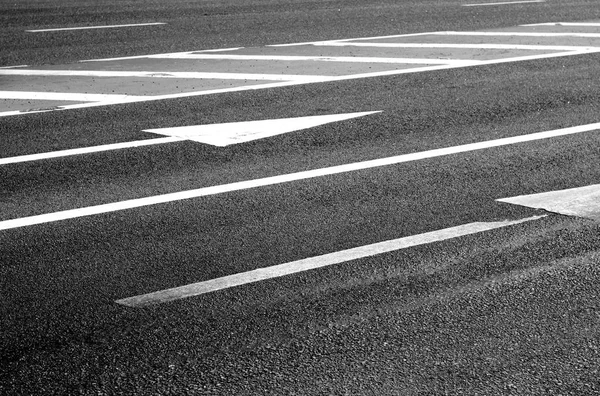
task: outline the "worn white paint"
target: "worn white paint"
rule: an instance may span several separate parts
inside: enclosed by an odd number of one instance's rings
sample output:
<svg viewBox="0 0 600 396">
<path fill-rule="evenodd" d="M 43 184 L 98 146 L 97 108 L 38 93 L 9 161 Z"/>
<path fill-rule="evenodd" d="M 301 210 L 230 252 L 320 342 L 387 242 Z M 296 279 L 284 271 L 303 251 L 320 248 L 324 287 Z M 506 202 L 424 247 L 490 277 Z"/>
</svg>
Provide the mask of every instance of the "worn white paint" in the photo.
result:
<svg viewBox="0 0 600 396">
<path fill-rule="evenodd" d="M 0 99 L 25 100 L 38 100 L 61 101 L 88 102 L 117 102 L 143 99 L 143 96 L 128 95 L 108 94 L 71 93 L 47 92 L 15 91 L 0 91 Z M 3 70 L 0 70 L 0 75 L 2 75 Z"/>
<path fill-rule="evenodd" d="M 528 218 L 510 221 L 484 222 L 477 222 L 425 233 L 367 245 L 323 255 L 304 259 L 218 278 L 118 300 L 116 302 L 126 306 L 137 307 L 168 302 L 261 281 L 289 275 L 319 268 L 399 250 L 421 245 L 428 244 L 483 232 L 539 219 L 545 216 L 535 216 Z"/>
</svg>

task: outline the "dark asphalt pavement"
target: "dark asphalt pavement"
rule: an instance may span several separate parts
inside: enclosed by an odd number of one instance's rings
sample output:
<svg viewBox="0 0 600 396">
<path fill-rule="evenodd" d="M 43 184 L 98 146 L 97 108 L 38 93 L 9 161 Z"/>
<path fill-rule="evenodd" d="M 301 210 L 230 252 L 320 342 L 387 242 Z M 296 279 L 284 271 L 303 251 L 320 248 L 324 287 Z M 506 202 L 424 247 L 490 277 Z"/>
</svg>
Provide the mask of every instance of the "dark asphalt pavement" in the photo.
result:
<svg viewBox="0 0 600 396">
<path fill-rule="evenodd" d="M 8 230 L 0 230 L 0 394 L 89 395 L 137 394 L 291 395 L 352 394 L 583 395 L 600 394 L 600 326 L 599 273 L 600 225 L 591 220 L 554 214 L 532 222 L 347 262 L 329 267 L 154 306 L 133 309 L 114 302 L 122 298 L 378 242 L 474 222 L 524 218 L 544 212 L 494 201 L 500 198 L 597 184 L 600 179 L 600 134 L 591 132 L 352 172 Z M 382 110 L 376 114 L 225 148 L 184 142 L 0 166 L 0 221 L 39 214 L 441 148 L 598 122 L 600 54 L 584 55 L 402 75 L 6 117 L 0 119 L 0 158 L 156 137 L 143 129 L 190 125 Z M 507 6 L 463 7 L 456 1 L 206 1 L 43 2 L 29 1 L 0 5 L 0 66 L 64 64 L 84 59 L 445 30 L 473 30 L 533 23 L 600 19 L 597 1 L 555 1 Z M 163 21 L 160 27 L 25 34 L 24 29 Z"/>
</svg>

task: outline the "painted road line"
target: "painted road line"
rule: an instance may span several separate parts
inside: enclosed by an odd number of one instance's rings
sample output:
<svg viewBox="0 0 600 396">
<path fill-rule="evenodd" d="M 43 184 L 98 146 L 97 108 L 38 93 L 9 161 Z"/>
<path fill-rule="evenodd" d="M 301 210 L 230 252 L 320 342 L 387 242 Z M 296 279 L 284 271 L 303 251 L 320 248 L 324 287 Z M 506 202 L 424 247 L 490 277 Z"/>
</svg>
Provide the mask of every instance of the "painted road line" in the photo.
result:
<svg viewBox="0 0 600 396">
<path fill-rule="evenodd" d="M 327 76 L 294 75 L 272 74 L 232 73 L 208 72 L 159 72 L 137 71 L 105 71 L 99 70 L 95 71 L 87 70 L 43 70 L 21 69 L 0 69 L 0 75 L 31 76 L 55 76 L 86 77 L 125 77 L 162 78 L 199 79 L 247 80 L 288 81 L 322 81 L 330 77 Z"/>
<path fill-rule="evenodd" d="M 33 30 L 24 30 L 27 32 L 44 32 L 63 31 L 75 30 L 98 29 L 114 28 L 129 27 L 149 26 L 156 25 L 164 25 L 167 23 L 161 22 L 155 22 L 153 23 L 129 24 L 113 25 L 91 26 L 76 27 L 62 28 L 39 29 Z"/>
<path fill-rule="evenodd" d="M 136 100 L 142 99 L 145 97 L 130 95 L 98 94 L 76 93 L 39 92 L 21 91 L 0 91 L 0 99 L 27 100 L 46 100 L 65 101 L 88 102 L 108 102 Z M 0 75 L 3 73 L 0 70 Z"/>
<path fill-rule="evenodd" d="M 191 54 L 178 54 L 150 56 L 149 58 L 156 59 L 175 59 L 198 60 L 235 60 L 244 61 L 248 60 L 271 61 L 312 61 L 333 62 L 356 63 L 379 63 L 402 64 L 451 64 L 453 65 L 474 64 L 481 62 L 476 60 L 458 59 L 417 58 L 375 57 L 363 57 L 345 56 L 341 57 L 329 56 L 305 56 L 283 55 L 259 55 L 211 54 L 199 54 L 193 53 Z"/>
<path fill-rule="evenodd" d="M 522 37 L 569 37 L 592 38 L 600 38 L 600 33 L 587 33 L 565 32 L 504 32 L 506 31 L 498 32 L 477 32 L 455 31 L 448 31 L 442 32 L 431 33 L 434 35 L 464 36 L 499 36 Z"/>
<path fill-rule="evenodd" d="M 523 219 L 492 222 L 476 222 L 417 235 L 390 240 L 318 256 L 236 274 L 173 288 L 127 298 L 116 300 L 119 304 L 131 307 L 139 307 L 167 302 L 200 295 L 216 291 L 307 271 L 390 252 L 474 234 L 523 223 L 540 219 L 547 216 L 542 215 Z"/>
<path fill-rule="evenodd" d="M 175 142 L 182 141 L 182 139 L 175 137 L 163 137 L 165 138 L 150 139 L 127 142 L 80 148 L 33 154 L 4 158 L 0 158 L 0 165 L 4 165 L 18 163 L 56 158 L 77 155 L 86 154 L 123 149 L 170 143 Z"/>
<path fill-rule="evenodd" d="M 526 195 L 508 198 L 499 199 L 496 201 L 507 203 L 534 208 L 547 210 L 547 211 L 564 215 L 593 219 L 600 222 L 600 184 L 596 184 L 583 187 Z"/>
<path fill-rule="evenodd" d="M 554 137 L 563 136 L 592 131 L 600 129 L 600 123 L 596 123 L 567 128 L 468 144 L 425 151 L 329 167 L 257 179 L 243 181 L 148 197 L 62 211 L 21 218 L 0 221 L 0 230 L 4 230 L 106 213 L 195 198 L 291 182 L 361 170 L 421 160 L 484 149 L 540 140 Z"/>
<path fill-rule="evenodd" d="M 344 46 L 367 47 L 394 48 L 447 48 L 470 49 L 488 49 L 511 50 L 530 50 L 553 51 L 585 51 L 600 50 L 600 47 L 580 46 L 567 46 L 545 45 L 502 44 L 466 44 L 462 43 L 458 44 L 452 43 L 382 43 L 330 42 L 321 42 L 313 44 L 316 46 Z"/>
<path fill-rule="evenodd" d="M 222 147 L 260 139 L 277 135 L 310 128 L 329 123 L 361 117 L 372 114 L 378 113 L 379 111 L 326 115 L 252 121 L 216 124 L 200 125 L 143 130 L 145 131 L 179 138 Z"/>
<path fill-rule="evenodd" d="M 551 22 L 549 23 L 541 23 L 531 24 L 519 25 L 524 27 L 529 26 L 562 26 L 583 27 L 600 27 L 600 23 L 582 22 Z"/>
<path fill-rule="evenodd" d="M 122 57 L 106 58 L 95 59 L 81 60 L 78 62 L 95 62 L 116 61 L 125 60 L 142 59 L 146 58 L 166 56 L 171 55 L 184 54 L 188 54 L 202 52 L 210 52 L 233 51 L 243 49 L 243 47 L 237 47 L 233 48 L 213 49 L 204 50 L 190 51 L 170 53 L 145 55 L 131 56 Z"/>
<path fill-rule="evenodd" d="M 522 0 L 518 1 L 501 2 L 485 3 L 477 3 L 467 4 L 463 4 L 461 5 L 467 7 L 480 6 L 484 6 L 505 5 L 517 4 L 532 3 L 542 3 L 546 1 L 544 0 Z"/>
</svg>

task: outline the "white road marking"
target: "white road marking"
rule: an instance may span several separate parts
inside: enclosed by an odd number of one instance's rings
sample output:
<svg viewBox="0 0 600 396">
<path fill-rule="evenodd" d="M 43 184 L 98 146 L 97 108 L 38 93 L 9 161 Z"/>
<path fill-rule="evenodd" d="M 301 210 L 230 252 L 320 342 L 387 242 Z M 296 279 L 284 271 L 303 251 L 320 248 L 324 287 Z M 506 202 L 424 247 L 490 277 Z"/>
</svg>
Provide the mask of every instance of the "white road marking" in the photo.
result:
<svg viewBox="0 0 600 396">
<path fill-rule="evenodd" d="M 63 31 L 75 30 L 98 29 L 112 28 L 131 27 L 146 26 L 159 25 L 163 25 L 167 23 L 161 22 L 155 22 L 153 23 L 130 24 L 114 25 L 92 26 L 75 27 L 65 28 L 38 29 L 34 30 L 24 30 L 27 32 L 42 32 Z"/>
<path fill-rule="evenodd" d="M 161 72 L 155 71 L 151 72 L 147 71 L 112 71 L 74 70 L 43 70 L 21 69 L 0 69 L 0 75 L 35 76 L 70 76 L 74 77 L 78 76 L 91 77 L 133 77 L 156 78 L 204 79 L 241 80 L 293 81 L 321 81 L 329 76 L 268 74 L 237 73 L 203 72 Z"/>
<path fill-rule="evenodd" d="M 40 160 L 92 153 L 115 150 L 138 147 L 169 143 L 182 141 L 182 139 L 175 137 L 163 137 L 165 138 L 150 139 L 119 143 L 103 145 L 56 151 L 11 157 L 4 158 L 0 158 L 0 165 L 2 165 Z"/>
<path fill-rule="evenodd" d="M 477 32 L 455 31 L 448 31 L 444 32 L 436 32 L 431 34 L 438 35 L 461 36 L 500 36 L 533 37 L 570 37 L 593 38 L 600 38 L 600 33 L 586 33 L 564 32 L 494 32 Z"/>
<path fill-rule="evenodd" d="M 578 46 L 535 45 L 511 44 L 480 44 L 448 43 L 368 43 L 344 42 L 341 41 L 337 42 L 320 42 L 313 44 L 316 46 L 342 46 L 393 48 L 448 48 L 471 49 L 490 49 L 513 50 L 531 50 L 554 51 L 579 51 L 600 50 L 600 47 Z"/>
<path fill-rule="evenodd" d="M 314 127 L 325 124 L 364 116 L 381 112 L 379 111 L 326 115 L 252 121 L 189 126 L 153 129 L 148 129 L 144 131 L 179 138 L 222 147 L 260 139 L 277 135 Z"/>
<path fill-rule="evenodd" d="M 27 217 L 0 221 L 0 230 L 4 230 L 100 214 L 182 200 L 201 197 L 254 188 L 267 186 L 319 177 L 391 165 L 472 151 L 521 143 L 597 130 L 600 129 L 600 123 L 596 123 L 567 128 L 505 138 L 419 152 L 372 160 L 341 165 L 251 180 L 237 182 L 160 195 L 141 198 L 38 215 Z"/>
<path fill-rule="evenodd" d="M 519 25 L 522 26 L 562 26 L 583 27 L 600 27 L 600 23 L 578 22 L 551 22 L 547 23 L 541 23 L 531 24 Z"/>
<path fill-rule="evenodd" d="M 499 199 L 496 201 L 546 210 L 558 214 L 587 218 L 600 221 L 600 184 L 582 187 L 521 196 Z"/>
<path fill-rule="evenodd" d="M 415 58 L 383 57 L 364 57 L 344 56 L 340 57 L 332 56 L 304 56 L 282 55 L 249 55 L 219 54 L 215 55 L 209 54 L 200 54 L 193 53 L 189 54 L 173 54 L 149 56 L 149 58 L 156 59 L 178 59 L 201 60 L 249 60 L 272 61 L 314 61 L 333 62 L 356 63 L 379 63 L 402 64 L 450 64 L 454 65 L 475 64 L 481 62 L 476 60 L 460 59 Z"/>
<path fill-rule="evenodd" d="M 490 222 L 476 222 L 417 235 L 400 238 L 340 251 L 323 255 L 258 269 L 182 286 L 127 298 L 116 300 L 117 303 L 131 307 L 137 307 L 168 302 L 261 281 L 333 265 L 390 252 L 478 233 L 540 219 L 547 216 L 534 216 L 525 219 Z"/>
<path fill-rule="evenodd" d="M 204 50 L 190 51 L 170 53 L 156 54 L 143 55 L 122 57 L 106 58 L 95 59 L 81 60 L 78 62 L 99 62 L 114 61 L 127 60 L 142 59 L 154 57 L 163 57 L 171 55 L 178 55 L 189 54 L 201 52 L 219 52 L 240 50 L 245 47 L 236 47 L 234 48 L 212 49 Z"/>
<path fill-rule="evenodd" d="M 89 102 L 108 102 L 136 100 L 144 98 L 140 96 L 128 95 L 102 94 L 72 93 L 42 92 L 18 91 L 0 91 L 0 99 L 27 100 L 41 100 L 64 101 Z M 0 75 L 2 75 L 2 71 L 0 71 Z"/>
<path fill-rule="evenodd" d="M 544 0 L 521 0 L 519 1 L 500 2 L 488 3 L 481 3 L 463 4 L 462 6 L 468 7 L 479 6 L 483 6 L 504 5 L 516 4 L 531 3 L 541 3 L 546 1 Z"/>
</svg>

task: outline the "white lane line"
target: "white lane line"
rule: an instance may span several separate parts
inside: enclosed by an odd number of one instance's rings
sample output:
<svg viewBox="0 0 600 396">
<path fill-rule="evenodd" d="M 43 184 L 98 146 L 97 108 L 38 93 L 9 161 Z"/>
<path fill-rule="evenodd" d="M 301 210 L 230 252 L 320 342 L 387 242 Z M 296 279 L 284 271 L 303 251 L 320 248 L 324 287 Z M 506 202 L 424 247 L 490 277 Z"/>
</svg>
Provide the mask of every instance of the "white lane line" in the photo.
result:
<svg viewBox="0 0 600 396">
<path fill-rule="evenodd" d="M 316 46 L 347 46 L 364 47 L 387 48 L 448 48 L 471 49 L 489 49 L 512 50 L 531 50 L 554 51 L 580 51 L 600 49 L 600 47 L 572 46 L 540 45 L 506 44 L 491 44 L 437 43 L 371 43 L 343 42 L 321 42 L 313 44 Z"/>
<path fill-rule="evenodd" d="M 248 55 L 218 54 L 214 55 L 193 53 L 191 54 L 175 54 L 150 56 L 149 58 L 156 59 L 177 59 L 200 60 L 236 60 L 245 61 L 249 60 L 270 61 L 312 61 L 333 62 L 356 63 L 379 63 L 402 64 L 475 64 L 480 62 L 475 60 L 459 59 L 408 58 L 392 57 L 361 57 L 345 56 L 341 57 L 331 56 L 304 56 L 282 55 Z"/>
<path fill-rule="evenodd" d="M 115 150 L 138 147 L 169 143 L 181 141 L 184 139 L 176 137 L 163 137 L 165 138 L 150 139 L 127 142 L 80 148 L 33 154 L 12 157 L 0 158 L 0 165 L 4 165 L 18 163 L 55 158 L 92 153 Z"/>
<path fill-rule="evenodd" d="M 137 100 L 145 98 L 141 96 L 127 95 L 101 94 L 73 93 L 41 92 L 21 91 L 0 91 L 0 99 L 27 100 L 41 100 L 64 101 L 91 102 L 109 102 L 129 100 Z M 3 75 L 2 71 L 0 71 L 0 75 Z"/>
<path fill-rule="evenodd" d="M 383 36 L 353 38 L 339 39 L 323 41 L 316 41 L 296 43 L 277 44 L 271 45 L 267 45 L 267 47 L 280 47 L 299 46 L 312 45 L 316 43 L 329 42 L 349 41 L 360 40 L 380 39 L 385 38 L 410 37 L 426 35 L 431 34 L 428 32 L 424 32 L 420 33 L 403 34 Z"/>
<path fill-rule="evenodd" d="M 448 31 L 444 32 L 436 32 L 431 34 L 436 35 L 461 36 L 494 36 L 529 37 L 569 37 L 592 38 L 600 38 L 600 33 L 587 33 L 565 32 L 503 32 L 477 32 L 455 31 Z"/>
<path fill-rule="evenodd" d="M 496 201 L 545 210 L 564 215 L 587 218 L 600 221 L 600 184 L 581 187 L 540 193 L 500 199 Z"/>
<path fill-rule="evenodd" d="M 33 30 L 24 30 L 27 32 L 42 32 L 63 31 L 75 30 L 98 29 L 112 28 L 131 27 L 146 26 L 159 25 L 163 25 L 167 23 L 161 22 L 155 22 L 153 23 L 129 24 L 113 25 L 91 26 L 76 27 L 64 28 L 37 29 Z"/>
<path fill-rule="evenodd" d="M 202 197 L 254 188 L 267 186 L 325 176 L 397 164 L 455 154 L 490 148 L 497 147 L 586 132 L 600 129 L 600 123 L 596 123 L 561 129 L 480 142 L 413 153 L 378 159 L 335 166 L 251 180 L 237 182 L 160 195 L 141 198 L 38 215 L 27 217 L 0 221 L 0 230 L 4 230 L 21 227 L 94 215 L 182 200 Z"/>
<path fill-rule="evenodd" d="M 76 70 L 43 70 L 21 69 L 0 69 L 0 75 L 33 76 L 67 76 L 76 77 L 80 76 L 87 77 L 132 77 L 155 78 L 207 79 L 240 80 L 255 80 L 260 81 L 264 80 L 271 81 L 321 81 L 330 77 L 327 76 L 294 75 L 272 74 L 232 73 L 208 72 L 161 72 L 155 71 L 151 72 L 147 71 L 108 71 Z"/>
<path fill-rule="evenodd" d="M 518 1 L 501 2 L 487 3 L 478 3 L 466 4 L 462 4 L 462 6 L 469 7 L 480 6 L 484 6 L 505 5 L 515 4 L 532 3 L 542 3 L 546 1 L 544 0 L 522 0 Z"/>
<path fill-rule="evenodd" d="M 323 255 L 258 269 L 186 285 L 127 298 L 116 300 L 116 303 L 131 307 L 139 307 L 182 299 L 234 287 L 311 270 L 390 252 L 474 234 L 531 221 L 547 216 L 543 215 L 510 221 L 511 220 L 492 222 L 477 222 L 430 232 L 362 246 Z"/>
<path fill-rule="evenodd" d="M 582 22 L 551 22 L 547 23 L 543 23 L 529 24 L 519 25 L 522 26 L 561 26 L 582 27 L 600 27 L 600 23 Z"/>
</svg>

